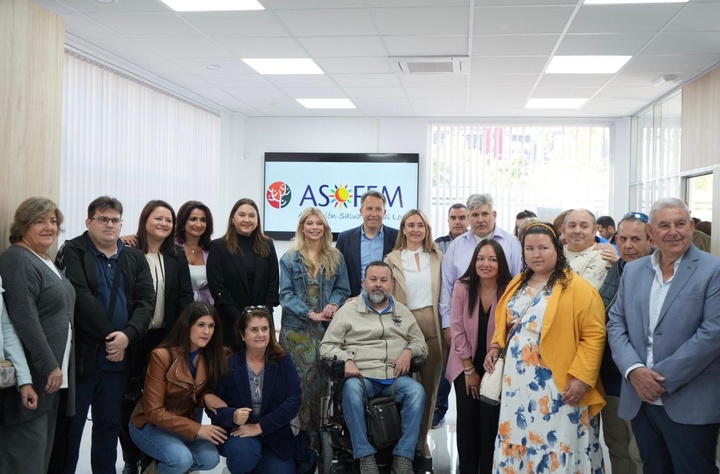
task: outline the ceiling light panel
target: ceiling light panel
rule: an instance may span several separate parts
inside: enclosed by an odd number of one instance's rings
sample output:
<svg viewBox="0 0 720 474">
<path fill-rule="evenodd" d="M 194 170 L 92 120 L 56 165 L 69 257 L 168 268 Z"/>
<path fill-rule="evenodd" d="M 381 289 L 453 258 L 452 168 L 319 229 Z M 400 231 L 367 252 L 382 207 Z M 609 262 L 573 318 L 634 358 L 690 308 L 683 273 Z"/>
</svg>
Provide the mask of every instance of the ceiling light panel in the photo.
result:
<svg viewBox="0 0 720 474">
<path fill-rule="evenodd" d="M 554 56 L 545 72 L 549 74 L 611 74 L 615 73 L 623 67 L 632 56 Z"/>
<path fill-rule="evenodd" d="M 261 74 L 268 75 L 296 75 L 319 74 L 324 74 L 323 72 L 312 59 L 306 58 L 242 58 L 241 60 Z"/>
<path fill-rule="evenodd" d="M 349 100 L 347 99 L 296 99 L 298 103 L 309 109 L 352 109 L 356 108 L 354 104 Z"/>
<path fill-rule="evenodd" d="M 584 3 L 586 5 L 597 5 L 620 4 L 646 4 L 669 3 L 685 3 L 689 0 L 585 0 Z"/>
<path fill-rule="evenodd" d="M 210 11 L 237 11 L 260 10 L 264 10 L 264 7 L 256 0 L 160 0 L 175 11 L 187 12 Z"/>
</svg>

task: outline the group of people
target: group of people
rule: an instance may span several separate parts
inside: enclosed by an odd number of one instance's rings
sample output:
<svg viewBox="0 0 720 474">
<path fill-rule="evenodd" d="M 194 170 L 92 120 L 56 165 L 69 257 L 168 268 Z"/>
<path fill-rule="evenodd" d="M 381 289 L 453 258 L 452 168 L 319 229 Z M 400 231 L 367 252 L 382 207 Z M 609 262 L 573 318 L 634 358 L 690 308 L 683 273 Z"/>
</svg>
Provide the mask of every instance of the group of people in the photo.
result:
<svg viewBox="0 0 720 474">
<path fill-rule="evenodd" d="M 720 260 L 692 245 L 694 223 L 684 202 L 673 198 L 657 200 L 648 214 L 630 211 L 604 240 L 596 234 L 601 228 L 591 211 L 572 208 L 553 223 L 540 221 L 531 210 L 519 213 L 514 234 L 498 228 L 492 196 L 478 193 L 449 208 L 449 234 L 434 240 L 427 217 L 417 209 L 404 213 L 398 230 L 384 225 L 386 197 L 372 190 L 361 197 L 361 226 L 341 233 L 333 247 L 331 228 L 320 208 L 303 210 L 290 249 L 278 260 L 273 241 L 263 234 L 256 202 L 241 198 L 232 208 L 224 236 L 214 240 L 211 209 L 196 200 L 183 204 L 176 214 L 169 203 L 154 199 L 141 212 L 136 233 L 121 237 L 123 207 L 118 200 L 104 196 L 89 203 L 85 233 L 62 244 L 55 262 L 48 256 L 64 217 L 55 204 L 44 198 L 29 198 L 18 207 L 10 232 L 11 245 L 0 257 L 3 294 L 1 352 L 16 367 L 17 389 L 0 389 L 0 472 L 75 472 L 88 410 L 92 407 L 91 467 L 94 473 L 115 473 L 117 441 L 121 442 L 126 474 L 137 474 L 151 462 L 163 473 L 213 469 L 223 455 L 231 472 L 306 472 L 314 463 L 308 436 L 322 425 L 321 400 L 329 395 L 324 359 L 345 360 L 343 411 L 361 473 L 379 472 L 364 420 L 366 397 L 393 393 L 401 405 L 402 437 L 393 450 L 393 472 L 433 471 L 427 432 L 443 420 L 452 383 L 457 399 L 457 442 L 460 472 L 602 472 L 601 422 L 613 472 L 714 472 L 720 415 L 715 406 L 720 393 L 712 389 L 720 359 L 720 347 L 713 342 L 720 328 Z M 504 357 L 502 397 L 498 406 L 481 401 L 479 390 L 484 373 L 494 371 L 499 357 Z M 412 357 L 426 358 L 416 381 L 408 374 Z M 282 306 L 281 328 L 276 340 L 273 309 Z M 211 424 L 202 424 L 203 408 Z"/>
</svg>

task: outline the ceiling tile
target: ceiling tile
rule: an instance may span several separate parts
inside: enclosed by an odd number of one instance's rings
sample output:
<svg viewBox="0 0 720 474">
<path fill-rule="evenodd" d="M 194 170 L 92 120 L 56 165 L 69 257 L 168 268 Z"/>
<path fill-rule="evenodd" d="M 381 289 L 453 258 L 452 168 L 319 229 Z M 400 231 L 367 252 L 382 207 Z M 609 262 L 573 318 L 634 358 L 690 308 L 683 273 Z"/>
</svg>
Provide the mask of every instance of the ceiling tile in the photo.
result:
<svg viewBox="0 0 720 474">
<path fill-rule="evenodd" d="M 578 3 L 578 0 L 514 0 L 510 3 L 514 5 L 535 6 L 541 6 L 545 5 L 549 6 L 554 5 L 574 5 Z M 475 0 L 475 6 L 507 6 L 510 2 L 507 0 Z"/>
<path fill-rule="evenodd" d="M 565 36 L 559 46 L 555 54 L 562 55 L 633 55 L 637 53 L 652 39 L 654 35 L 650 33 L 640 33 L 638 34 L 570 34 Z"/>
<path fill-rule="evenodd" d="M 609 81 L 608 86 L 613 87 L 647 87 L 651 85 L 653 81 L 657 79 L 661 75 L 656 72 L 636 73 L 627 73 L 623 72 L 617 74 Z M 692 75 L 687 73 L 685 74 L 679 75 L 678 80 L 688 80 Z"/>
<path fill-rule="evenodd" d="M 390 56 L 400 57 L 411 56 L 468 56 L 468 41 L 466 36 L 388 36 L 383 38 L 387 47 L 387 51 Z"/>
<path fill-rule="evenodd" d="M 560 36 L 558 35 L 506 35 L 484 36 L 474 36 L 472 44 L 472 55 L 483 56 L 527 56 L 542 55 L 547 56 L 552 52 Z"/>
<path fill-rule="evenodd" d="M 408 87 L 404 90 L 409 99 L 426 98 L 435 98 L 440 97 L 461 100 L 467 99 L 467 92 L 464 88 L 450 87 Z"/>
<path fill-rule="evenodd" d="M 164 77 L 166 75 L 178 75 L 192 73 L 190 71 L 173 61 L 153 57 L 151 58 L 141 58 L 133 59 L 132 63 L 140 67 L 153 73 Z"/>
<path fill-rule="evenodd" d="M 398 76 L 394 74 L 333 74 L 332 78 L 336 83 L 342 87 L 396 87 L 400 86 L 400 82 Z"/>
<path fill-rule="evenodd" d="M 383 56 L 387 54 L 382 41 L 379 37 L 365 36 L 361 36 L 349 37 L 346 36 L 342 37 L 301 37 L 297 40 L 312 57 L 372 57 Z"/>
<path fill-rule="evenodd" d="M 684 31 L 688 32 L 695 31 L 720 31 L 720 3 L 716 0 L 711 0 L 705 3 L 695 2 L 687 3 L 678 16 L 673 21 L 665 31 L 675 32 L 680 31 Z"/>
<path fill-rule="evenodd" d="M 566 87 L 562 88 L 550 87 L 542 88 L 538 87 L 532 94 L 532 98 L 589 98 L 599 90 L 595 87 Z"/>
<path fill-rule="evenodd" d="M 197 94 L 209 99 L 218 101 L 233 100 L 234 98 L 231 94 L 219 88 L 193 87 L 188 88 Z"/>
<path fill-rule="evenodd" d="M 248 58 L 300 58 L 308 56 L 306 52 L 295 39 L 272 37 L 268 38 L 262 37 L 254 37 L 252 38 L 215 38 L 214 41 L 225 48 L 235 57 Z"/>
<path fill-rule="evenodd" d="M 297 99 L 303 98 L 318 99 L 344 99 L 348 98 L 341 88 L 284 88 L 283 92 L 292 98 Z"/>
<path fill-rule="evenodd" d="M 597 98 L 608 98 L 631 99 L 646 99 L 649 101 L 654 99 L 664 94 L 669 88 L 656 88 L 651 85 L 644 87 L 606 87 L 595 96 Z"/>
<path fill-rule="evenodd" d="M 476 73 L 492 71 L 494 73 L 542 73 L 548 58 L 540 57 L 490 57 L 472 56 L 473 71 Z"/>
<path fill-rule="evenodd" d="M 648 55 L 659 54 L 713 54 L 720 53 L 720 31 L 716 32 L 701 32 L 691 33 L 683 32 L 661 33 L 642 53 Z M 720 16 L 716 19 L 720 24 Z"/>
<path fill-rule="evenodd" d="M 400 98 L 396 99 L 386 98 L 381 99 L 375 98 L 353 98 L 352 101 L 357 107 L 364 108 L 379 108 L 383 107 L 392 108 L 410 108 L 410 102 L 405 98 Z"/>
<path fill-rule="evenodd" d="M 469 76 L 469 83 L 471 87 L 530 87 L 534 85 L 540 74 L 498 74 L 482 73 L 478 74 L 474 73 Z M 481 63 L 478 68 L 484 68 Z M 476 67 L 477 72 L 478 67 Z"/>
<path fill-rule="evenodd" d="M 262 5 L 268 10 L 273 9 L 282 10 L 293 9 L 309 9 L 313 10 L 318 9 L 336 9 L 357 8 L 361 8 L 365 5 L 363 0 L 304 0 L 300 1 L 296 0 L 261 0 Z"/>
<path fill-rule="evenodd" d="M 45 4 L 55 3 L 81 13 L 113 13 L 136 12 L 169 12 L 172 10 L 161 2 L 157 0 L 124 0 L 113 3 L 105 3 L 94 0 L 63 0 L 56 2 L 42 1 L 32 0 L 36 3 Z"/>
<path fill-rule="evenodd" d="M 658 4 L 654 5 L 640 4 L 630 4 L 628 5 L 592 5 L 582 6 L 573 20 L 568 32 L 573 33 L 627 33 L 656 32 L 666 25 L 675 14 L 682 8 L 683 4 Z"/>
<path fill-rule="evenodd" d="M 398 76 L 400 80 L 405 87 L 458 87 L 462 88 L 466 87 L 468 79 L 468 75 L 438 74 L 408 74 Z"/>
<path fill-rule="evenodd" d="M 461 117 L 466 115 L 466 109 L 464 106 L 460 107 L 453 107 L 441 105 L 427 107 L 421 106 L 413 106 L 416 116 L 429 117 Z"/>
<path fill-rule="evenodd" d="M 179 16 L 197 28 L 209 37 L 245 37 L 252 36 L 273 37 L 277 36 L 281 37 L 288 36 L 288 32 L 272 12 L 264 11 L 227 11 L 225 12 L 190 12 L 178 14 Z"/>
<path fill-rule="evenodd" d="M 371 88 L 367 87 L 354 87 L 344 89 L 349 98 L 356 99 L 405 99 L 406 95 L 404 89 L 400 87 Z"/>
<path fill-rule="evenodd" d="M 413 108 L 439 108 L 437 109 L 465 107 L 465 98 L 439 98 L 423 98 L 409 99 L 410 103 Z"/>
<path fill-rule="evenodd" d="M 318 58 L 316 62 L 326 74 L 330 74 L 341 73 L 346 74 L 369 73 L 393 73 L 392 68 L 387 57 L 369 58 L 360 58 L 348 57 L 346 58 Z"/>
<path fill-rule="evenodd" d="M 293 35 L 300 36 L 354 36 L 373 35 L 377 32 L 368 12 L 360 9 L 330 9 L 326 10 L 283 10 L 276 13 Z"/>
<path fill-rule="evenodd" d="M 215 86 L 225 88 L 241 87 L 256 88 L 274 88 L 275 86 L 262 76 L 256 73 L 251 74 L 243 74 L 237 75 L 233 74 L 205 75 L 200 76 L 209 83 Z"/>
<path fill-rule="evenodd" d="M 91 42 L 96 46 L 121 58 L 132 61 L 133 59 L 144 58 L 153 58 L 158 57 L 156 53 L 139 44 L 135 41 L 126 39 L 99 39 Z"/>
<path fill-rule="evenodd" d="M 201 75 L 215 76 L 239 74 L 258 74 L 253 69 L 238 58 L 222 57 L 194 57 L 190 58 L 176 58 L 171 61 L 191 73 Z M 212 65 L 220 66 L 220 69 L 213 70 L 206 67 Z"/>
<path fill-rule="evenodd" d="M 165 75 L 164 77 L 168 80 L 183 87 L 190 88 L 208 88 L 212 86 L 212 85 L 200 77 L 195 75 L 189 74 L 183 74 L 179 75 Z"/>
<path fill-rule="evenodd" d="M 362 3 L 369 8 L 384 8 L 407 7 L 434 7 L 440 5 L 448 7 L 455 6 L 470 6 L 470 0 L 440 0 L 442 1 L 434 0 L 366 0 Z"/>
<path fill-rule="evenodd" d="M 127 38 L 160 38 L 164 37 L 181 38 L 195 38 L 204 36 L 198 30 L 180 18 L 177 14 L 170 12 L 166 13 L 156 12 L 146 12 L 142 13 L 135 13 L 89 14 L 88 17 Z"/>
<path fill-rule="evenodd" d="M 274 87 L 270 88 L 240 87 L 223 87 L 224 91 L 239 99 L 245 100 L 252 99 L 288 99 L 288 95 L 286 94 L 280 89 Z"/>
<path fill-rule="evenodd" d="M 563 31 L 573 11 L 573 7 L 565 6 L 516 6 L 512 7 L 476 7 L 474 14 L 474 34 L 558 34 Z"/>
<path fill-rule="evenodd" d="M 366 117 L 412 117 L 416 116 L 415 111 L 411 108 L 389 107 L 380 107 L 376 108 L 360 108 Z"/>
<path fill-rule="evenodd" d="M 497 102 L 509 100 L 518 100 L 523 101 L 527 99 L 532 89 L 528 87 L 486 87 L 484 88 L 471 88 L 469 92 L 469 100 L 474 102 L 479 100 L 484 101 L 489 100 L 493 100 Z"/>
<path fill-rule="evenodd" d="M 285 87 L 334 87 L 335 85 L 327 75 L 266 75 L 265 78 L 275 85 L 282 88 Z"/>
<path fill-rule="evenodd" d="M 687 72 L 698 72 L 706 70 L 720 61 L 720 55 L 664 55 L 648 56 L 642 55 L 634 57 L 623 67 L 622 72 L 627 73 L 656 72 L 665 74 Z"/>
<path fill-rule="evenodd" d="M 373 19 L 380 35 L 467 35 L 469 27 L 468 17 L 469 7 L 452 7 L 448 6 L 440 8 L 383 8 L 370 10 Z"/>
<path fill-rule="evenodd" d="M 197 58 L 208 57 L 230 57 L 231 54 L 213 41 L 205 38 L 163 38 L 161 39 L 138 39 L 134 40 L 138 45 L 152 51 L 160 57 L 169 58 L 174 58 L 193 57 Z"/>
<path fill-rule="evenodd" d="M 113 31 L 105 26 L 82 14 L 68 14 L 62 16 L 65 20 L 65 28 L 66 32 L 86 40 L 101 39 L 119 38 L 122 36 L 118 33 Z"/>
</svg>

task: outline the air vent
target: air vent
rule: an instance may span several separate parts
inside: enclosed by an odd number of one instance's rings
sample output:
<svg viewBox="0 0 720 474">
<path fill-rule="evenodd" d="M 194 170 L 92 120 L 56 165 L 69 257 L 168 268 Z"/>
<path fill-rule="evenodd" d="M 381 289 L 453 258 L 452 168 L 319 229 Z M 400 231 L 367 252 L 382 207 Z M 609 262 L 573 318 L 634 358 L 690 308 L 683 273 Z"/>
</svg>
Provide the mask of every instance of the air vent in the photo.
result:
<svg viewBox="0 0 720 474">
<path fill-rule="evenodd" d="M 390 59 L 393 69 L 396 73 L 405 74 L 468 74 L 470 69 L 470 57 L 437 57 L 394 57 Z"/>
</svg>

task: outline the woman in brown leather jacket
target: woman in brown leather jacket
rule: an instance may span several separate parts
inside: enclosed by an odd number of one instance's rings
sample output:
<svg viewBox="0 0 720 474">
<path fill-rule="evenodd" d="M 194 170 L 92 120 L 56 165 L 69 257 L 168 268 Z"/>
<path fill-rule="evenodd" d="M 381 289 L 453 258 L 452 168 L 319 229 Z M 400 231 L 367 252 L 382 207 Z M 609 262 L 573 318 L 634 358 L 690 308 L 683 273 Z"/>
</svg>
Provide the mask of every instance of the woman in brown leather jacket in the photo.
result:
<svg viewBox="0 0 720 474">
<path fill-rule="evenodd" d="M 143 395 L 134 412 L 129 425 L 131 436 L 138 448 L 158 462 L 158 472 L 170 474 L 212 469 L 220 462 L 216 446 L 227 438 L 224 428 L 211 425 L 202 425 L 195 421 L 195 408 L 205 406 L 213 410 L 225 404 L 208 390 L 216 384 L 226 365 L 223 350 L 220 324 L 217 312 L 211 305 L 203 302 L 195 302 L 188 305 L 178 318 L 169 335 L 151 354 L 146 376 Z"/>
</svg>

